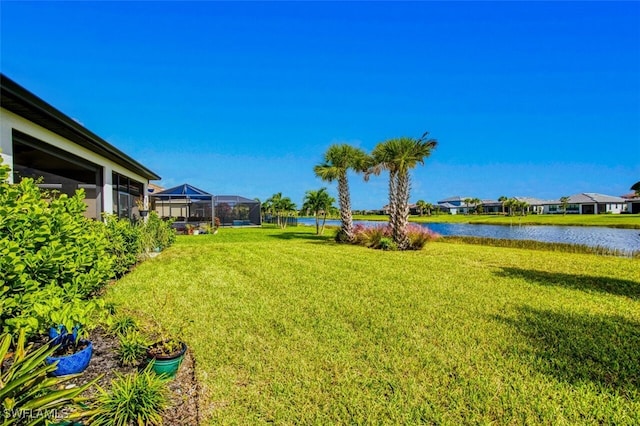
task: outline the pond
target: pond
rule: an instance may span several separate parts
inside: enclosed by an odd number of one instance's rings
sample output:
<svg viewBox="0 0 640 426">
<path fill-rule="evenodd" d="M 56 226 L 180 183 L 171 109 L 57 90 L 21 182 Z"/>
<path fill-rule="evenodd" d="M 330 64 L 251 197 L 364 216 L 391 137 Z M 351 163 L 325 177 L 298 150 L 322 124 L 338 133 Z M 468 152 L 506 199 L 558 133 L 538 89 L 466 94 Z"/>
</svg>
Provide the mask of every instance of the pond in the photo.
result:
<svg viewBox="0 0 640 426">
<path fill-rule="evenodd" d="M 443 236 L 467 236 L 503 239 L 536 240 L 534 241 L 576 244 L 621 250 L 627 252 L 640 251 L 640 229 L 625 229 L 602 227 L 561 226 L 542 226 L 520 225 L 505 226 L 495 225 L 483 225 L 451 223 L 430 223 L 428 224 L 420 224 Z M 356 220 L 353 224 L 362 224 L 366 226 L 374 226 L 383 224 L 386 222 L 368 221 L 360 221 Z M 299 218 L 298 223 L 304 225 L 315 225 L 315 218 Z M 339 226 L 340 220 L 327 220 L 326 225 Z"/>
</svg>

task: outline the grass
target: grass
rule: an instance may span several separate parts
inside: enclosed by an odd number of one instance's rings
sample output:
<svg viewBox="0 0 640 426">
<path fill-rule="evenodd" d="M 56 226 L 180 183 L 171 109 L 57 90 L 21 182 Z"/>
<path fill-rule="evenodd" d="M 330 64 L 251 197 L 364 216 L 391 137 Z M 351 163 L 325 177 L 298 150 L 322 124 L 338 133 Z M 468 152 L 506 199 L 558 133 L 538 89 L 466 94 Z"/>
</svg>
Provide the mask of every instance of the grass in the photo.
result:
<svg viewBox="0 0 640 426">
<path fill-rule="evenodd" d="M 461 236 L 443 236 L 442 239 L 448 242 L 459 242 L 469 244 L 477 244 L 487 246 L 531 249 L 536 250 L 553 251 L 571 253 L 582 253 L 595 254 L 609 256 L 623 256 L 627 257 L 640 258 L 640 250 L 624 250 L 616 249 L 600 246 L 591 246 L 565 243 L 545 242 L 530 240 L 504 239 L 485 237 Z"/>
<path fill-rule="evenodd" d="M 414 424 L 418 423 L 463 424 L 640 424 L 640 271 L 638 261 L 631 259 L 437 242 L 418 252 L 388 252 L 332 243 L 331 237 L 315 237 L 310 229 L 292 228 L 285 230 L 272 229 L 225 229 L 214 235 L 179 237 L 176 245 L 143 264 L 108 290 L 107 299 L 127 307 L 145 319 L 156 318 L 169 330 L 176 330 L 193 319 L 184 336 L 197 359 L 197 373 L 205 388 L 203 395 L 212 424 Z"/>
<path fill-rule="evenodd" d="M 410 220 L 414 222 L 435 223 L 460 223 L 502 225 L 553 225 L 576 226 L 600 226 L 622 228 L 640 229 L 640 214 L 615 214 L 593 215 L 579 215 L 573 214 L 512 216 L 492 215 L 477 215 L 473 214 L 467 215 L 460 214 L 456 215 L 441 214 L 435 215 L 428 216 L 411 216 Z M 362 220 L 376 220 L 387 221 L 388 217 L 384 215 L 356 215 L 353 219 Z"/>
</svg>

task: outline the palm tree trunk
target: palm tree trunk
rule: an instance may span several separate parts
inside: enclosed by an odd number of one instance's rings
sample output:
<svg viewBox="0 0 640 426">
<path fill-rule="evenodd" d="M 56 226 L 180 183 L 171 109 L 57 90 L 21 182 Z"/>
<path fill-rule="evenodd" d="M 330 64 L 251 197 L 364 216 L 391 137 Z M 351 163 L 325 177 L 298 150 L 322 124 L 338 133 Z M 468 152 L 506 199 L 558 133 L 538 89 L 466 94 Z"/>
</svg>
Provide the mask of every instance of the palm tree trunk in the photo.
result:
<svg viewBox="0 0 640 426">
<path fill-rule="evenodd" d="M 409 190 L 410 184 L 408 172 L 399 172 L 396 179 L 397 183 L 397 191 L 396 228 L 394 236 L 394 240 L 400 250 L 406 250 L 409 246 L 409 239 L 407 234 L 407 230 L 409 214 Z"/>
<path fill-rule="evenodd" d="M 390 170 L 389 175 L 389 198 L 388 207 L 389 223 L 391 234 L 395 241 L 396 230 L 398 225 L 397 222 L 397 215 L 396 213 L 398 205 L 398 197 L 396 181 L 396 173 Z"/>
<path fill-rule="evenodd" d="M 347 241 L 352 242 L 354 238 L 353 231 L 353 224 L 350 203 L 350 194 L 346 172 L 338 178 L 339 203 L 341 219 L 341 231 L 344 235 Z"/>
<path fill-rule="evenodd" d="M 320 235 L 319 222 L 319 210 L 316 210 L 315 213 L 315 217 L 316 231 L 316 235 Z"/>
<path fill-rule="evenodd" d="M 323 214 L 323 218 L 320 230 L 319 235 L 322 235 L 324 231 L 326 220 L 327 215 L 327 211 L 325 210 Z"/>
</svg>

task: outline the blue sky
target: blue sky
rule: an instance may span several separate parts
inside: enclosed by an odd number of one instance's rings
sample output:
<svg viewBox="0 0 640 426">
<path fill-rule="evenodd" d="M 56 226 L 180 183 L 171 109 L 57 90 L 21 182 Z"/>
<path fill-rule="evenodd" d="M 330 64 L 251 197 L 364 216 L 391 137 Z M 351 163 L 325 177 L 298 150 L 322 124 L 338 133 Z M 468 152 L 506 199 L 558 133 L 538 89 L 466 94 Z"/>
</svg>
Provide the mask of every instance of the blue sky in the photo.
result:
<svg viewBox="0 0 640 426">
<path fill-rule="evenodd" d="M 167 187 L 187 182 L 215 194 L 234 194 L 264 199 L 279 191 L 300 205 L 306 190 L 328 186 L 335 195 L 335 186 L 321 182 L 311 171 L 330 144 L 346 142 L 370 151 L 379 141 L 398 136 L 419 136 L 426 130 L 440 143 L 425 165 L 414 170 L 411 201 L 422 199 L 432 202 L 455 195 L 494 199 L 502 195 L 553 198 L 586 191 L 622 195 L 640 178 L 640 2 L 413 2 L 409 3 L 361 2 L 303 3 L 269 2 L 0 2 L 0 67 L 3 73 L 158 173 Z M 365 183 L 356 175 L 351 177 L 353 208 L 361 209 L 379 208 L 387 202 L 386 176 Z"/>
</svg>

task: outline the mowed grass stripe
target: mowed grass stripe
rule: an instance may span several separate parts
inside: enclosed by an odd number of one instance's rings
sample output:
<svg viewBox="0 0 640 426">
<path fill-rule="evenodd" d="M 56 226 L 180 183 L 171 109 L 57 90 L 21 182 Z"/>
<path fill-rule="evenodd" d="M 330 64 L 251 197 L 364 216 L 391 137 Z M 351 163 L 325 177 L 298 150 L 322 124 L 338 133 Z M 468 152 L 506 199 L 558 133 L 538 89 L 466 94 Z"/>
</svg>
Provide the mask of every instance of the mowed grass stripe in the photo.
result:
<svg viewBox="0 0 640 426">
<path fill-rule="evenodd" d="M 640 279 L 637 260 L 442 243 L 432 243 L 423 252 L 385 252 L 334 244 L 329 237 L 314 237 L 307 228 L 280 229 L 223 230 L 216 236 L 180 237 L 178 244 L 118 282 L 107 296 L 148 319 L 155 316 L 166 328 L 175 330 L 191 319 L 185 335 L 198 361 L 198 373 L 204 385 L 212 423 L 242 424 L 274 421 L 281 424 L 374 423 L 434 423 L 567 424 L 596 421 L 631 424 L 640 420 L 639 386 L 632 369 L 640 369 L 636 354 L 640 352 Z"/>
</svg>

